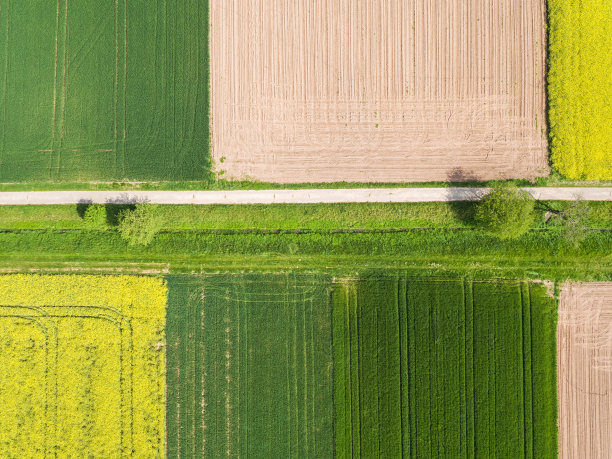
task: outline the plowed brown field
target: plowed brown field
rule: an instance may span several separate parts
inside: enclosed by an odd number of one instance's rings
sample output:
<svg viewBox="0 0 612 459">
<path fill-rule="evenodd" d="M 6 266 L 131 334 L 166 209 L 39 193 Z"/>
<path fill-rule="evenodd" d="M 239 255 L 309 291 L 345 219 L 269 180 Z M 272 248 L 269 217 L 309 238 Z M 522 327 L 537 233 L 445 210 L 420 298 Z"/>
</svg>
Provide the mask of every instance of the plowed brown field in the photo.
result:
<svg viewBox="0 0 612 459">
<path fill-rule="evenodd" d="M 548 174 L 545 123 L 545 0 L 311 0 L 225 0 L 211 3 L 212 149 L 217 171 L 225 170 L 227 178 L 251 178 L 270 182 L 395 181 L 425 181 L 533 177 Z"/>
<path fill-rule="evenodd" d="M 583 458 L 607 458 L 612 456 L 612 283 L 588 283 L 584 284 L 566 284 L 560 297 L 558 333 L 558 388 L 559 410 L 559 457 L 576 459 Z"/>
</svg>

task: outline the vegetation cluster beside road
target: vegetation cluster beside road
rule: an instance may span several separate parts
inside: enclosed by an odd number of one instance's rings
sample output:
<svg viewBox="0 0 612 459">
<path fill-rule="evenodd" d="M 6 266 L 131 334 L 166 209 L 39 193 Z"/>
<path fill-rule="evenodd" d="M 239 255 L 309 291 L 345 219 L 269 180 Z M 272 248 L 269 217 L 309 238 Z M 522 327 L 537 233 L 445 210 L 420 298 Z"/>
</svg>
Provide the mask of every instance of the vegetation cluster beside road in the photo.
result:
<svg viewBox="0 0 612 459">
<path fill-rule="evenodd" d="M 430 228 L 477 228 L 475 217 L 476 202 L 432 202 L 428 203 L 380 203 L 245 205 L 214 205 L 208 206 L 186 205 L 182 206 L 162 205 L 157 207 L 164 221 L 164 230 L 179 231 L 183 230 L 242 229 L 293 230 L 297 229 L 328 230 L 361 228 L 365 229 Z M 35 229 L 88 229 L 84 217 L 87 205 L 51 205 L 47 206 L 0 206 L 0 230 Z M 533 229 L 557 227 L 562 223 L 554 215 L 546 222 L 549 210 L 563 210 L 570 206 L 570 202 L 543 202 L 536 203 Z M 590 228 L 612 228 L 612 202 L 590 202 L 591 211 L 587 221 Z M 109 228 L 116 226 L 119 213 L 130 206 L 110 204 L 106 206 L 106 220 Z"/>
<path fill-rule="evenodd" d="M 80 262 L 90 267 L 104 262 L 127 263 L 165 263 L 173 270 L 242 269 L 290 267 L 298 269 L 321 268 L 352 269 L 374 267 L 418 267 L 422 269 L 440 268 L 460 271 L 473 270 L 491 274 L 525 275 L 534 270 L 547 278 L 611 279 L 612 235 L 612 203 L 600 202 L 588 203 L 588 212 L 580 216 L 578 244 L 567 238 L 567 223 L 563 217 L 576 203 L 564 202 L 536 202 L 526 234 L 503 240 L 486 230 L 476 217 L 478 203 L 460 202 L 456 203 L 345 204 L 247 206 L 150 206 L 153 216 L 143 227 L 148 231 L 147 246 L 125 240 L 126 215 L 134 215 L 132 206 L 0 206 L 0 259 L 8 266 L 54 266 L 59 263 Z"/>
</svg>

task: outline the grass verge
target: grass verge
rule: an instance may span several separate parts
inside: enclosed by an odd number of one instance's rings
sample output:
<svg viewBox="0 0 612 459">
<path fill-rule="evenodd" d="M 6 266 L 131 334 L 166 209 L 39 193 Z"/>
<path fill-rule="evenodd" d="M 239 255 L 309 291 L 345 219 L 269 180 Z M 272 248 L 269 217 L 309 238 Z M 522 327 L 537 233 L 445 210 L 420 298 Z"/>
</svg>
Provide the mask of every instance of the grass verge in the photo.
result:
<svg viewBox="0 0 612 459">
<path fill-rule="evenodd" d="M 162 205 L 158 206 L 166 230 L 241 230 L 245 229 L 288 230 L 302 229 L 328 231 L 343 229 L 457 228 L 475 228 L 474 217 L 476 202 L 433 202 L 429 203 L 381 203 L 373 204 L 357 203 L 339 204 L 221 205 L 200 206 L 190 205 L 180 206 Z M 31 206 L 0 206 L 0 230 L 23 229 L 85 229 L 86 225 L 83 219 L 86 205 Z M 592 228 L 612 228 L 612 202 L 590 202 L 591 213 L 586 225 Z M 570 203 L 564 202 L 541 202 L 537 204 L 534 228 L 558 227 L 559 221 L 554 217 L 546 223 L 546 216 L 549 209 L 561 210 Z M 116 225 L 117 216 L 124 206 L 107 205 L 107 219 L 110 226 Z"/>
</svg>

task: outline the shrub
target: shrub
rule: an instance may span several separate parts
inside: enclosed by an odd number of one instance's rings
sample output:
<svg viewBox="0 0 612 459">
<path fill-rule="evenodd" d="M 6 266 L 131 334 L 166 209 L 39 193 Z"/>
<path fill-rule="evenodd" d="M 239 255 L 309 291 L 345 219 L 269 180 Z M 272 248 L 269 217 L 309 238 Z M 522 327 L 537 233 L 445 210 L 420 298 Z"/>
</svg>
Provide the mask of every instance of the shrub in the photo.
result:
<svg viewBox="0 0 612 459">
<path fill-rule="evenodd" d="M 587 229 L 588 221 L 591 213 L 590 204 L 586 201 L 578 200 L 571 203 L 561 212 L 564 228 L 563 234 L 565 241 L 573 247 L 576 248 L 587 238 Z"/>
<path fill-rule="evenodd" d="M 103 205 L 94 204 L 96 205 L 89 205 L 85 211 L 83 218 L 85 227 L 92 230 L 102 230 L 108 228 L 107 221 L 107 216 L 106 207 Z"/>
<path fill-rule="evenodd" d="M 492 191 L 483 198 L 478 205 L 476 211 L 476 220 L 481 226 L 494 235 L 502 239 L 507 239 L 516 238 L 526 233 L 534 221 L 535 215 L 534 209 L 535 201 L 531 195 L 512 184 L 507 183 L 494 186 Z"/>
<path fill-rule="evenodd" d="M 140 245 L 147 246 L 152 242 L 155 236 L 163 228 L 163 219 L 156 204 L 140 203 L 132 210 L 126 210 L 121 215 L 118 230 L 122 237 L 131 245 Z"/>
</svg>

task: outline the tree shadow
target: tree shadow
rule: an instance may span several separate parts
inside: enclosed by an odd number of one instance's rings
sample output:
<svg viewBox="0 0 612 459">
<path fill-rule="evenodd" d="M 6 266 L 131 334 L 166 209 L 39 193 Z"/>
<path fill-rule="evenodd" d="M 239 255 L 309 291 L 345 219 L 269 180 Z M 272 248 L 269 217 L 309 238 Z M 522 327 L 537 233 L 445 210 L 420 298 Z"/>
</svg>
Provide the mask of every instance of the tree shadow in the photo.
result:
<svg viewBox="0 0 612 459">
<path fill-rule="evenodd" d="M 78 215 L 81 219 L 84 219 L 85 214 L 87 210 L 93 203 L 91 200 L 87 200 L 83 199 L 79 200 L 76 206 L 76 210 Z"/>
<path fill-rule="evenodd" d="M 135 204 L 121 204 L 105 203 L 106 212 L 106 216 L 107 224 L 112 227 L 118 226 L 121 221 L 123 216 L 126 212 L 134 210 L 136 206 Z"/>
<path fill-rule="evenodd" d="M 133 211 L 136 207 L 137 204 L 146 202 L 146 199 L 139 198 L 131 196 L 127 193 L 124 193 L 116 198 L 107 200 L 105 204 L 106 212 L 107 224 L 112 227 L 115 227 L 119 225 L 124 214 L 129 211 Z"/>
<path fill-rule="evenodd" d="M 477 200 L 482 197 L 482 192 L 474 192 L 470 191 L 465 188 L 451 188 L 448 194 L 449 200 L 447 204 L 457 220 L 468 226 L 478 226 L 475 217 L 477 204 Z M 452 170 L 447 176 L 447 181 L 451 183 L 466 182 L 478 182 L 479 180 L 476 175 L 459 167 Z"/>
</svg>

